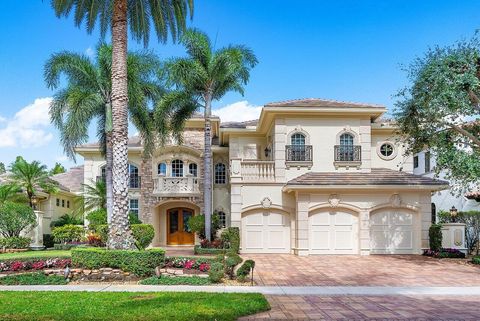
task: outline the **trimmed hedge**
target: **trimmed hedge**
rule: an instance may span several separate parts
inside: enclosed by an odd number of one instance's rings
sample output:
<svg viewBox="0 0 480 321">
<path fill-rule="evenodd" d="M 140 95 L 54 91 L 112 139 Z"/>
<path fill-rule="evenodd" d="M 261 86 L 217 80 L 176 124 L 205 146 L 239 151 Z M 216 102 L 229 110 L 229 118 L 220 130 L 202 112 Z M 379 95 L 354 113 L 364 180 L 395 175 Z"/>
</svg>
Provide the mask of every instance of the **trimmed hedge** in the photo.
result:
<svg viewBox="0 0 480 321">
<path fill-rule="evenodd" d="M 0 238 L 0 248 L 4 247 L 8 249 L 23 249 L 28 248 L 31 243 L 31 238 L 17 236 L 19 237 L 14 237 Z"/>
<path fill-rule="evenodd" d="M 441 230 L 442 226 L 441 224 L 432 224 L 429 229 L 429 242 L 430 250 L 434 251 L 436 252 L 441 250 L 442 246 L 442 238 L 443 238 Z"/>
<path fill-rule="evenodd" d="M 155 232 L 153 226 L 149 224 L 135 224 L 131 225 L 131 227 L 132 232 L 133 236 L 136 241 L 136 245 L 141 249 L 144 249 L 150 245 L 153 240 Z"/>
<path fill-rule="evenodd" d="M 240 267 L 236 272 L 237 278 L 240 282 L 244 282 L 246 278 L 254 268 L 255 266 L 255 261 L 251 260 L 246 260 Z"/>
<path fill-rule="evenodd" d="M 133 273 L 138 276 L 150 276 L 154 274 L 154 271 L 157 266 L 163 266 L 165 259 L 165 251 L 161 249 L 151 249 L 143 251 L 127 250 L 109 250 L 97 248 L 76 248 L 72 250 L 72 264 L 77 267 L 81 267 L 90 269 L 109 268 L 118 268 L 124 271 Z"/>
<path fill-rule="evenodd" d="M 219 262 L 216 262 L 212 264 L 208 273 L 209 277 L 209 280 L 213 283 L 219 283 L 224 276 L 224 268 L 223 264 Z"/>
<path fill-rule="evenodd" d="M 221 248 L 220 249 L 216 248 L 203 248 L 199 245 L 195 245 L 194 249 L 194 253 L 197 255 L 216 255 L 220 254 L 225 253 L 226 250 Z"/>
<path fill-rule="evenodd" d="M 52 228 L 52 236 L 54 237 L 54 241 L 57 243 L 62 243 L 77 242 L 81 241 L 85 234 L 83 226 L 69 224 L 61 226 Z"/>
<path fill-rule="evenodd" d="M 11 275 L 0 278 L 0 285 L 63 285 L 68 283 L 63 276 L 55 275 L 50 275 L 48 276 L 43 273 L 30 273 L 26 274 L 16 275 Z"/>
<path fill-rule="evenodd" d="M 54 244 L 53 248 L 55 249 L 53 250 L 70 250 L 74 248 L 82 246 L 86 246 L 86 244 L 84 243 L 80 243 L 76 244 L 74 243 L 72 244 L 68 243 L 66 244 Z"/>
</svg>

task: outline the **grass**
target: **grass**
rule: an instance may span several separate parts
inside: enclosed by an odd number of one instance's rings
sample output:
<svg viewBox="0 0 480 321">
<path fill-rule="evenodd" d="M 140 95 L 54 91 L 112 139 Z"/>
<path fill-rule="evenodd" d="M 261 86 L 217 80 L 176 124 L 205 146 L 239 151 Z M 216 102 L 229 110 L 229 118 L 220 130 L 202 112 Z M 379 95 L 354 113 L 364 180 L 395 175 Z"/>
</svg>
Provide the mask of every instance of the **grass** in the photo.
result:
<svg viewBox="0 0 480 321">
<path fill-rule="evenodd" d="M 71 257 L 71 251 L 67 250 L 46 250 L 44 251 L 30 251 L 22 252 L 8 253 L 4 253 L 0 254 L 0 262 L 6 260 L 12 260 L 19 259 L 17 260 L 34 259 L 51 258 L 55 257 L 62 258 L 67 258 Z"/>
<path fill-rule="evenodd" d="M 151 277 L 140 281 L 140 284 L 147 285 L 209 285 L 213 283 L 207 278 L 200 277 L 196 276 L 182 276 L 172 277 L 164 276 L 160 278 L 156 277 Z"/>
<path fill-rule="evenodd" d="M 0 292 L 0 302 L 8 302 L 8 304 L 0 304 L 0 320 L 137 320 L 147 321 L 154 320 L 235 320 L 240 317 L 268 310 L 270 307 L 264 296 L 260 294 L 185 292 L 139 293 L 117 292 Z"/>
<path fill-rule="evenodd" d="M 67 284 L 66 280 L 62 276 L 56 275 L 52 275 L 48 276 L 42 273 L 30 273 L 26 274 L 16 275 L 11 275 L 4 277 L 0 278 L 0 285 L 60 285 Z"/>
</svg>

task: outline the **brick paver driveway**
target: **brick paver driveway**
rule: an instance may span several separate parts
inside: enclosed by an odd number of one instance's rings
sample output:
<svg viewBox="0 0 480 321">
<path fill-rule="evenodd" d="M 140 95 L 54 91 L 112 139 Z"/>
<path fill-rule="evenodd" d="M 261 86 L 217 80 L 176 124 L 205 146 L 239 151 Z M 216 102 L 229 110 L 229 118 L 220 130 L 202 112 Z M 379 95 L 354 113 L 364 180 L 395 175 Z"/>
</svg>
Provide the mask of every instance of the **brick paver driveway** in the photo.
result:
<svg viewBox="0 0 480 321">
<path fill-rule="evenodd" d="M 480 267 L 471 265 L 457 263 L 446 259 L 440 260 L 418 255 L 390 255 L 348 256 L 327 255 L 302 257 L 291 255 L 263 254 L 261 255 L 242 255 L 243 258 L 253 258 L 256 263 L 254 278 L 258 285 L 325 286 L 471 286 L 480 286 Z"/>
<path fill-rule="evenodd" d="M 457 320 L 480 320 L 480 297 L 458 296 L 450 297 L 437 296 L 433 297 L 417 296 L 266 296 L 272 308 L 270 311 L 243 318 L 239 320 L 255 320 L 259 319 L 278 320 L 372 320 Z"/>
</svg>

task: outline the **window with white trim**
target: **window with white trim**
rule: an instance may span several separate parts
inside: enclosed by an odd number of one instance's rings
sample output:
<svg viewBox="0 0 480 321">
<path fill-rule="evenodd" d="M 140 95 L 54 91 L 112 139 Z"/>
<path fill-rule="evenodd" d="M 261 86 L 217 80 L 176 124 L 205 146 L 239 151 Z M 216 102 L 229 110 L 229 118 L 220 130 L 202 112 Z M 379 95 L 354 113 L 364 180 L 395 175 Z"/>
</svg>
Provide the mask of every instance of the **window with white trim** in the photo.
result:
<svg viewBox="0 0 480 321">
<path fill-rule="evenodd" d="M 129 202 L 129 213 L 131 213 L 135 215 L 138 219 L 139 213 L 139 200 L 137 199 L 130 199 Z"/>
<path fill-rule="evenodd" d="M 166 176 L 167 171 L 167 167 L 166 163 L 162 162 L 158 164 L 157 169 L 157 174 L 159 175 Z"/>
<path fill-rule="evenodd" d="M 171 177 L 183 177 L 183 161 L 178 159 L 174 159 L 176 160 L 173 160 L 171 165 L 172 169 Z"/>
</svg>

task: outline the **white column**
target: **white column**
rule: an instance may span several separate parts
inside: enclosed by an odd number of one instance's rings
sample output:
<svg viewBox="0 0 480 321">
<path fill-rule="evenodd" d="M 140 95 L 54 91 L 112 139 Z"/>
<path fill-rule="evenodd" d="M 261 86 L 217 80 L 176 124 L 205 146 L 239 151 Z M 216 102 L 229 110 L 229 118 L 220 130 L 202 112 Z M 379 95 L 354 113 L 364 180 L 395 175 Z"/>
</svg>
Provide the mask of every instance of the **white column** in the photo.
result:
<svg viewBox="0 0 480 321">
<path fill-rule="evenodd" d="M 360 254 L 363 255 L 369 255 L 370 253 L 370 223 L 369 225 L 370 214 L 368 210 L 364 210 L 359 213 L 360 225 L 360 232 L 359 230 L 360 235 L 359 240 L 360 238 Z"/>
<path fill-rule="evenodd" d="M 309 255 L 309 223 L 308 219 L 309 213 L 308 211 L 310 202 L 310 194 L 298 194 L 296 200 L 297 205 L 296 208 L 296 233 L 295 238 L 296 240 L 294 253 L 300 256 L 305 256 Z"/>
<path fill-rule="evenodd" d="M 241 191 L 242 187 L 241 158 L 233 158 L 230 162 L 230 174 L 231 192 L 230 190 L 231 198 L 231 226 L 241 228 L 241 218 L 242 202 L 242 198 Z"/>
<path fill-rule="evenodd" d="M 43 217 L 44 213 L 40 211 L 34 211 L 36 218 L 36 224 L 37 224 L 32 231 L 33 236 L 32 239 L 32 244 L 31 242 L 30 248 L 34 250 L 40 250 L 44 249 L 43 240 Z"/>
</svg>

